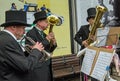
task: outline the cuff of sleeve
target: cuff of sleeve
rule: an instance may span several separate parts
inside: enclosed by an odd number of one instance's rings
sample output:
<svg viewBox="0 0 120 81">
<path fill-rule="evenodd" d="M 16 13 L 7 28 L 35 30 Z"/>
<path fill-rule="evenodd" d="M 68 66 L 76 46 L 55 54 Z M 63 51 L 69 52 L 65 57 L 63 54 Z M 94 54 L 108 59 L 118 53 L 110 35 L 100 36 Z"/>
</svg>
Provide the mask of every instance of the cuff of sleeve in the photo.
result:
<svg viewBox="0 0 120 81">
<path fill-rule="evenodd" d="M 32 49 L 31 52 L 31 54 L 39 57 L 40 58 L 44 57 L 43 56 L 42 52 L 35 48 L 36 49 Z"/>
</svg>

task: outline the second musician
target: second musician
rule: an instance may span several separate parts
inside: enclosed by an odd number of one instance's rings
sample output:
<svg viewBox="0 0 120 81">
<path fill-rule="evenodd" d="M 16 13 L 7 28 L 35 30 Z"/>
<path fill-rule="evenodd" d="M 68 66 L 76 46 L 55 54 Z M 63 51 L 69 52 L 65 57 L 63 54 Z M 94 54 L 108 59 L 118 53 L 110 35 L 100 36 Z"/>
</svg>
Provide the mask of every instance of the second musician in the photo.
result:
<svg viewBox="0 0 120 81">
<path fill-rule="evenodd" d="M 88 17 L 86 19 L 88 23 L 89 24 L 81 26 L 79 30 L 75 35 L 74 41 L 75 40 L 80 46 L 81 44 L 81 49 L 79 50 L 81 50 L 88 46 L 87 40 L 89 36 L 89 34 L 92 28 L 91 29 L 93 22 L 94 24 L 94 20 L 96 13 L 96 9 L 92 7 L 91 9 L 90 7 L 87 11 Z M 83 73 L 81 73 L 82 79 L 82 81 L 88 81 L 85 79 L 83 79 L 87 76 Z M 91 77 L 91 81 L 98 81 L 96 79 L 92 78 Z M 82 65 L 82 61 L 84 56 L 82 56 L 81 63 Z"/>
<path fill-rule="evenodd" d="M 46 12 L 44 11 L 40 11 L 42 12 L 38 12 L 34 14 L 35 19 L 33 23 L 34 25 L 35 23 L 35 27 L 34 27 L 29 31 L 27 32 L 26 36 L 31 37 L 35 42 L 39 41 L 37 42 L 42 42 L 43 45 L 46 51 L 51 53 L 52 52 L 54 51 L 57 46 L 56 40 L 53 32 L 50 32 L 47 36 L 43 31 L 47 28 L 49 24 L 47 18 Z M 30 81 L 53 81 L 52 71 L 51 64 L 51 59 L 48 60 L 43 62 L 39 62 L 36 66 L 36 70 L 35 68 L 34 71 L 30 74 L 32 74 L 32 80 Z M 30 42 L 26 40 L 26 44 L 30 44 L 28 45 L 32 44 Z M 50 42 L 51 40 L 53 44 L 51 45 L 53 46 L 50 46 Z"/>
</svg>

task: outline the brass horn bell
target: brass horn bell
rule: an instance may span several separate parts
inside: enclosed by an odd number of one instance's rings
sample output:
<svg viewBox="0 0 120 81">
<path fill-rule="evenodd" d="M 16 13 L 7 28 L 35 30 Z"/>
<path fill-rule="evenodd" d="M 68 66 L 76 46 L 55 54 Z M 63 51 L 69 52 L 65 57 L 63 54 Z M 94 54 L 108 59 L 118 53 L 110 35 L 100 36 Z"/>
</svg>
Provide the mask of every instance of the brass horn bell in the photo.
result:
<svg viewBox="0 0 120 81">
<path fill-rule="evenodd" d="M 51 14 L 53 15 L 48 16 L 47 18 L 49 23 L 52 25 L 60 26 L 63 22 L 63 17 L 62 16 L 58 16 Z"/>
</svg>

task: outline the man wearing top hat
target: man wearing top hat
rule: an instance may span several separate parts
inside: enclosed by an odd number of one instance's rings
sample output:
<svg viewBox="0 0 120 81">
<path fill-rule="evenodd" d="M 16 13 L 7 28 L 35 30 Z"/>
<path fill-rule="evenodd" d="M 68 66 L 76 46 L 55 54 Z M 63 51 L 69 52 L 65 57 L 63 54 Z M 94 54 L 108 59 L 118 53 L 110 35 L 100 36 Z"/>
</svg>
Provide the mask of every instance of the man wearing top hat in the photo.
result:
<svg viewBox="0 0 120 81">
<path fill-rule="evenodd" d="M 4 30 L 0 32 L 0 81 L 29 81 L 30 77 L 29 76 L 29 71 L 33 70 L 35 67 L 35 66 L 42 57 L 43 56 L 41 52 L 44 48 L 42 44 L 42 43 L 37 42 L 33 47 L 31 52 L 29 56 L 27 57 L 25 57 L 25 53 L 23 51 L 21 47 L 17 41 L 17 40 L 21 39 L 21 38 L 25 32 L 25 27 L 28 26 L 26 27 L 30 26 L 30 25 L 26 23 L 26 12 L 22 11 L 7 11 L 5 12 L 6 22 L 0 25 L 5 28 L 4 29 Z"/>
<path fill-rule="evenodd" d="M 52 53 L 55 49 L 57 46 L 55 37 L 53 32 L 51 32 L 47 35 L 42 31 L 46 30 L 49 24 L 47 19 L 47 15 L 45 11 L 39 11 L 41 12 L 36 12 L 34 15 L 35 19 L 33 23 L 36 25 L 29 31 L 28 31 L 26 35 L 30 37 L 35 41 L 38 41 L 43 43 L 44 48 L 47 52 Z M 44 62 L 38 62 L 40 63 L 36 65 L 36 69 L 32 72 L 32 78 L 34 78 L 30 81 L 53 81 L 52 71 L 51 64 L 51 59 L 47 59 L 49 60 L 45 60 Z M 26 40 L 27 45 L 28 44 L 32 44 L 30 42 Z M 51 47 L 50 42 L 51 40 L 53 44 L 52 45 Z"/>
<path fill-rule="evenodd" d="M 96 9 L 94 8 L 89 8 L 87 11 L 88 17 L 86 19 L 88 23 L 89 24 L 81 26 L 78 32 L 76 33 L 75 38 L 74 38 L 77 43 L 81 45 L 81 49 L 80 50 L 86 47 L 87 45 L 88 47 L 87 41 L 86 43 L 86 39 L 88 39 L 89 33 L 90 33 L 92 24 L 93 24 L 96 13 Z"/>
<path fill-rule="evenodd" d="M 87 10 L 88 17 L 86 19 L 88 23 L 89 24 L 81 26 L 79 30 L 75 35 L 74 39 L 80 46 L 81 44 L 81 49 L 79 50 L 81 50 L 88 46 L 87 42 L 85 41 L 88 39 L 89 33 L 90 33 L 92 24 L 93 24 L 96 13 L 96 9 L 92 7 L 88 9 Z M 87 81 L 87 78 L 84 77 L 87 76 L 82 73 L 81 75 L 82 77 L 82 81 Z M 91 77 L 91 81 L 98 81 L 96 79 L 92 78 Z M 83 57 L 82 55 L 82 61 L 83 59 L 84 55 Z"/>
</svg>

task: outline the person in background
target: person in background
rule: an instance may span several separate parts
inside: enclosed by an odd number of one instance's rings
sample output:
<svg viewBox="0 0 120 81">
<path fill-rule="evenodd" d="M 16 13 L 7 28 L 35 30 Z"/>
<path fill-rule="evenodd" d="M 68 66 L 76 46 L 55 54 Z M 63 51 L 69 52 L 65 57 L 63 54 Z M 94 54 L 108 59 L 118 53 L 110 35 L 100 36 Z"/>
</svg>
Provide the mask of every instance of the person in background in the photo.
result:
<svg viewBox="0 0 120 81">
<path fill-rule="evenodd" d="M 104 0 L 98 0 L 99 5 L 102 6 L 107 9 L 107 10 L 104 14 L 101 20 L 101 21 L 105 27 L 106 23 L 107 25 L 108 18 L 107 18 L 109 13 L 108 9 L 104 3 Z"/>
<path fill-rule="evenodd" d="M 113 13 L 114 17 L 114 18 L 110 20 L 108 24 L 107 25 L 107 26 L 112 27 L 120 27 L 120 11 L 119 13 L 120 7 L 120 0 L 109 0 L 109 3 L 114 6 L 113 7 L 114 15 Z M 120 76 L 120 36 L 119 39 L 118 43 L 115 47 L 114 50 L 115 48 L 116 52 L 113 58 L 113 62 L 114 62 L 117 73 L 117 76 Z"/>
<path fill-rule="evenodd" d="M 89 36 L 89 34 L 92 28 L 91 27 L 94 21 L 94 20 L 96 13 L 96 9 L 92 7 L 93 8 L 89 8 L 87 11 L 88 16 L 86 20 L 87 20 L 88 24 L 86 25 L 81 26 L 79 30 L 75 35 L 74 39 L 81 47 L 81 49 L 79 50 L 81 50 L 88 46 L 87 41 L 87 40 Z M 87 81 L 85 78 L 86 75 L 82 73 L 82 81 Z M 96 79 L 92 78 L 91 77 L 91 81 L 98 81 Z M 83 57 L 82 55 L 82 61 L 83 59 L 84 55 Z"/>
<path fill-rule="evenodd" d="M 40 9 L 42 10 L 40 11 L 46 11 L 46 7 L 44 3 L 43 5 Z"/>
<path fill-rule="evenodd" d="M 120 11 L 119 13 L 120 7 L 120 0 L 111 0 L 112 4 L 113 2 L 113 7 L 115 18 L 115 19 L 110 21 L 111 23 L 110 22 L 109 26 L 116 27 L 120 27 Z M 120 76 L 120 35 L 119 37 L 119 41 L 116 47 L 116 56 L 113 58 L 115 58 L 114 61 L 116 66 L 117 76 Z M 114 22 L 113 23 L 113 21 L 114 21 Z"/>
<path fill-rule="evenodd" d="M 119 27 L 120 25 L 120 11 L 119 13 L 120 9 L 120 5 L 119 7 L 120 3 L 120 0 L 109 0 L 109 5 L 110 3 L 113 7 L 113 15 L 114 17 L 108 22 L 106 26 L 113 27 Z"/>
<path fill-rule="evenodd" d="M 32 25 L 27 24 L 26 17 L 26 12 L 22 11 L 12 11 L 10 10 L 5 12 L 6 22 L 0 25 L 0 26 L 5 28 L 4 29 L 3 31 L 0 31 L 0 81 L 29 81 L 30 77 L 29 76 L 29 71 L 33 70 L 35 67 L 35 66 L 38 62 L 43 56 L 42 52 L 40 51 L 44 50 L 44 48 L 42 44 L 42 43 L 37 42 L 33 47 L 29 56 L 27 57 L 26 57 L 24 52 L 21 47 L 17 41 L 18 40 L 20 40 L 25 32 L 25 28 L 26 26 L 28 27 Z"/>
<path fill-rule="evenodd" d="M 113 58 L 113 61 L 115 65 L 116 73 L 117 71 L 117 76 L 120 76 L 120 59 L 118 58 L 120 58 L 116 52 Z"/>
<path fill-rule="evenodd" d="M 14 2 L 13 4 L 12 2 L 11 6 L 11 10 L 17 10 L 17 8 Z"/>
<path fill-rule="evenodd" d="M 52 53 L 55 49 L 57 46 L 57 45 L 54 33 L 52 32 L 51 31 L 48 35 L 43 32 L 45 30 L 46 30 L 49 24 L 48 20 L 47 19 L 47 15 L 45 11 L 39 11 L 41 12 L 36 12 L 34 15 L 35 19 L 33 23 L 34 24 L 36 25 L 32 28 L 32 29 L 28 31 L 26 35 L 29 37 L 31 37 L 36 43 L 36 41 L 41 42 L 42 42 L 43 45 L 45 50 L 50 53 Z M 32 75 L 33 79 L 30 81 L 53 81 L 52 69 L 51 65 L 52 66 L 51 62 L 51 58 L 47 60 L 46 60 L 43 62 L 40 61 L 36 66 L 36 70 L 35 68 L 34 71 L 33 70 Z M 26 39 L 26 42 L 25 40 L 26 44 L 33 45 L 28 41 Z M 52 41 L 52 44 L 49 42 Z"/>
</svg>

